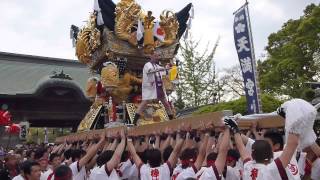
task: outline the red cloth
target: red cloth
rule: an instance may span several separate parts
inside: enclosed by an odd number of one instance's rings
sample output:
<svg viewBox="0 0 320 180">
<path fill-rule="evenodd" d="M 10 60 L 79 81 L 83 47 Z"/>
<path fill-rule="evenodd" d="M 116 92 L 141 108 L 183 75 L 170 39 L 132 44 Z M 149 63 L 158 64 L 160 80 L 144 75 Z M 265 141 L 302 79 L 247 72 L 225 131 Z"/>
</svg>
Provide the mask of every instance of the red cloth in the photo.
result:
<svg viewBox="0 0 320 180">
<path fill-rule="evenodd" d="M 216 160 L 207 160 L 207 166 L 209 167 L 214 165 L 215 161 Z"/>
<path fill-rule="evenodd" d="M 101 82 L 99 81 L 97 84 L 97 94 L 100 95 L 104 92 Z"/>
<path fill-rule="evenodd" d="M 235 158 L 231 156 L 227 156 L 226 161 L 230 163 L 233 161 L 237 161 L 236 160 Z"/>
<path fill-rule="evenodd" d="M 0 126 L 5 126 L 11 123 L 11 115 L 9 111 L 4 111 L 0 110 Z"/>
<path fill-rule="evenodd" d="M 6 127 L 6 131 L 10 134 L 18 134 L 20 131 L 20 126 L 17 124 L 13 124 L 8 127 Z"/>
<path fill-rule="evenodd" d="M 181 165 L 184 166 L 189 166 L 190 162 L 190 160 L 181 160 Z"/>
<path fill-rule="evenodd" d="M 311 175 L 312 165 L 308 160 L 307 158 L 305 161 L 305 166 L 304 170 L 305 172 L 305 176 L 307 176 Z"/>
</svg>

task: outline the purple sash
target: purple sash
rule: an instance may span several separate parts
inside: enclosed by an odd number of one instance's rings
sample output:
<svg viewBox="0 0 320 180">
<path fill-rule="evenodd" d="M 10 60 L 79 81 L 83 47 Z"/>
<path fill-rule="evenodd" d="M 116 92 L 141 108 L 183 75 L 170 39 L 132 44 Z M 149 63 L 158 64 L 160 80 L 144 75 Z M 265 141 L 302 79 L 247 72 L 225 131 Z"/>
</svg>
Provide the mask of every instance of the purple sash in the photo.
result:
<svg viewBox="0 0 320 180">
<path fill-rule="evenodd" d="M 156 72 L 155 74 L 154 72 L 155 82 L 157 94 L 157 99 L 160 99 L 165 97 L 165 95 L 163 89 L 163 83 L 162 81 L 160 72 Z M 152 63 L 152 64 L 154 68 L 154 70 L 158 70 L 157 69 L 154 63 Z"/>
</svg>

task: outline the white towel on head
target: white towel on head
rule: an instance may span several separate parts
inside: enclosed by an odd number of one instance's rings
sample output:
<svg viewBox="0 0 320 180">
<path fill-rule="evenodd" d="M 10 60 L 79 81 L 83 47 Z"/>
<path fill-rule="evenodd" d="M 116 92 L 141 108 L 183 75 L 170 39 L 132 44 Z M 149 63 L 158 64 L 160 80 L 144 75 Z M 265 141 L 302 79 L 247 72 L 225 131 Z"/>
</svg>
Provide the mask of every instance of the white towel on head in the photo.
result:
<svg viewBox="0 0 320 180">
<path fill-rule="evenodd" d="M 314 106 L 313 106 L 308 102 L 304 100 L 300 99 L 293 99 L 288 101 L 281 105 L 281 107 L 285 109 L 284 110 L 286 114 L 285 125 L 286 135 L 289 133 L 299 134 L 300 136 L 300 140 L 298 148 L 298 150 L 301 150 L 308 146 L 309 146 L 315 142 L 316 138 L 316 136 L 314 132 L 313 127 L 317 112 Z"/>
</svg>

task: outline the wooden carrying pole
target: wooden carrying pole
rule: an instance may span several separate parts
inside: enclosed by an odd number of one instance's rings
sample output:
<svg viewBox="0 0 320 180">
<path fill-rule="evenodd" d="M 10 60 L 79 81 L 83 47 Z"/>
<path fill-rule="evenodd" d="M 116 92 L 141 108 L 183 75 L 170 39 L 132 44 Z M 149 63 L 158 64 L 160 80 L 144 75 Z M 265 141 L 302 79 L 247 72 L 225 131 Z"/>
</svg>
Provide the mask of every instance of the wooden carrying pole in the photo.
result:
<svg viewBox="0 0 320 180">
<path fill-rule="evenodd" d="M 120 127 L 102 129 L 76 133 L 56 138 L 56 143 L 62 143 L 66 140 L 73 142 L 81 140 L 92 139 L 100 135 L 104 131 L 111 134 L 114 134 L 118 132 L 123 128 L 128 129 L 128 136 L 135 136 L 150 135 L 156 132 L 164 133 L 167 127 L 173 130 L 177 130 L 180 126 L 189 127 L 193 130 L 201 128 L 201 126 L 206 125 L 212 122 L 213 128 L 219 128 L 223 126 L 222 118 L 227 115 L 232 115 L 230 111 L 223 111 L 221 112 L 215 112 L 192 116 L 180 119 L 175 119 L 175 120 L 157 123 L 146 125 L 134 127 L 118 126 Z M 257 121 L 257 126 L 260 128 L 280 128 L 284 126 L 284 119 L 277 115 L 271 115 L 261 116 L 257 115 L 255 116 L 250 116 L 250 118 L 246 118 L 246 116 L 241 117 L 238 121 L 240 129 L 249 129 L 254 121 Z"/>
</svg>

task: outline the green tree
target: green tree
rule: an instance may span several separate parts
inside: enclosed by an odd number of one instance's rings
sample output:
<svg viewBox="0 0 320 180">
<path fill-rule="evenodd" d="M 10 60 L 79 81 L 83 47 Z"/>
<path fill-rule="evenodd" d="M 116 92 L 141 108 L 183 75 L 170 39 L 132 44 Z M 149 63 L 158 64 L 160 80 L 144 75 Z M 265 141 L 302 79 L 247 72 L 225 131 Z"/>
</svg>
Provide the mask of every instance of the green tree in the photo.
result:
<svg viewBox="0 0 320 180">
<path fill-rule="evenodd" d="M 27 137 L 26 141 L 30 143 L 38 143 L 38 138 L 40 142 L 40 143 L 44 142 L 45 132 L 44 133 L 44 128 L 29 128 Z M 52 142 L 54 142 L 57 137 L 67 135 L 71 133 L 71 129 L 69 128 L 48 128 L 47 132 L 48 134 L 48 139 L 49 143 Z"/>
<path fill-rule="evenodd" d="M 196 110 L 195 114 L 200 114 L 209 112 L 213 112 L 227 110 L 232 110 L 234 114 L 236 113 L 240 113 L 243 115 L 247 114 L 247 109 L 246 100 L 245 96 L 241 96 L 239 99 L 227 102 L 222 102 L 214 105 L 210 105 L 202 107 L 197 111 Z M 261 98 L 262 102 L 262 108 L 263 112 L 272 112 L 276 110 L 282 103 L 283 102 L 279 100 L 270 95 L 266 94 L 262 94 Z"/>
<path fill-rule="evenodd" d="M 245 95 L 243 77 L 242 77 L 240 65 L 239 64 L 228 68 L 222 69 L 224 70 L 218 74 L 221 74 L 219 78 L 219 84 L 221 87 L 221 93 L 223 94 L 221 98 L 225 100 L 233 100 Z"/>
<path fill-rule="evenodd" d="M 291 97 L 300 97 L 307 87 L 304 84 L 305 82 L 318 80 L 319 74 L 319 58 L 315 58 L 320 52 L 319 46 L 320 40 L 320 5 L 310 4 L 312 5 L 307 6 L 302 17 L 296 20 L 290 20 L 284 24 L 278 32 L 271 34 L 268 38 L 268 45 L 266 49 L 268 53 L 268 57 L 264 62 L 258 61 L 258 67 L 261 89 L 266 93 L 273 93 L 279 95 L 288 95 Z"/>
<path fill-rule="evenodd" d="M 187 107 L 196 107 L 202 105 L 216 102 L 217 91 L 217 87 L 214 60 L 213 60 L 216 49 L 218 45 L 219 39 L 217 41 L 214 47 L 210 50 L 208 44 L 203 52 L 199 52 L 198 49 L 201 41 L 196 41 L 190 37 L 189 39 L 185 39 L 182 43 L 180 48 L 179 57 L 181 57 L 181 61 L 179 67 L 179 78 L 180 82 L 176 90 L 177 96 L 178 98 L 176 104 L 174 105 L 180 109 Z"/>
</svg>

